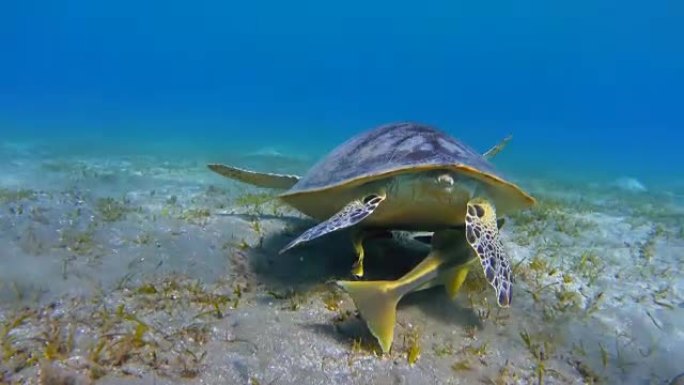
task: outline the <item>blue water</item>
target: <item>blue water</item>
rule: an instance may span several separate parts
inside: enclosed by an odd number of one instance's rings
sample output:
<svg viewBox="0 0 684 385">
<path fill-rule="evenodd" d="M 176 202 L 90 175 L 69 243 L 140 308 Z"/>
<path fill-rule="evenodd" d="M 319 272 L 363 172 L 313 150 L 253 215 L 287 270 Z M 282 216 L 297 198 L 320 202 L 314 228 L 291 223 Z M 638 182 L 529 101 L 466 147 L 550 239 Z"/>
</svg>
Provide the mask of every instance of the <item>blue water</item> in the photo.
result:
<svg viewBox="0 0 684 385">
<path fill-rule="evenodd" d="M 577 317 L 553 333 L 568 339 L 547 367 L 577 377 L 576 370 L 557 360 L 579 357 L 573 340 L 587 341 L 587 362 L 607 376 L 607 383 L 661 383 L 684 370 L 682 251 L 684 247 L 684 2 L 680 0 L 576 0 L 266 1 L 0 0 L 0 245 L 0 321 L 7 326 L 7 298 L 26 300 L 38 292 L 59 314 L 94 317 L 89 304 L 71 312 L 71 301 L 52 302 L 58 296 L 90 290 L 98 281 L 112 310 L 129 297 L 108 287 L 178 271 L 205 283 L 220 275 L 226 293 L 235 293 L 229 274 L 254 275 L 261 296 L 274 276 L 296 287 L 302 277 L 328 282 L 335 275 L 326 266 L 345 250 L 309 245 L 289 255 L 275 255 L 298 231 L 293 220 L 268 213 L 256 221 L 237 197 L 253 191 L 208 171 L 204 163 L 245 161 L 238 165 L 290 173 L 304 172 L 304 165 L 354 134 L 390 122 L 409 120 L 433 125 L 484 151 L 510 133 L 514 139 L 494 163 L 540 200 L 559 199 L 537 213 L 512 219 L 503 231 L 516 268 L 548 256 L 548 274 L 520 274 L 508 328 L 490 318 L 478 343 L 500 349 L 486 371 L 497 371 L 510 356 L 515 369 L 530 375 L 537 360 L 528 362 L 517 333 L 544 327 L 541 308 L 569 293 L 604 299 L 594 315 Z M 210 322 L 213 337 L 203 382 L 238 374 L 242 384 L 253 371 L 268 371 L 261 383 L 298 383 L 299 374 L 321 374 L 342 384 L 385 373 L 400 382 L 435 381 L 420 363 L 405 377 L 397 360 L 374 360 L 352 367 L 340 333 L 312 334 L 333 329 L 332 313 L 321 314 L 311 304 L 298 316 L 274 316 L 270 297 Z M 466 324 L 447 322 L 446 311 L 422 312 L 404 319 L 438 319 L 432 340 L 457 338 Z M 423 352 L 442 380 L 452 374 L 455 356 L 430 362 L 435 347 L 426 344 Z M 66 319 L 69 337 L 79 324 L 77 344 L 111 335 Z M 107 197 L 127 207 L 125 218 L 106 222 L 101 199 Z M 23 337 L 7 334 L 1 344 L 6 357 L 9 344 L 44 343 L 43 334 Z M 192 335 L 173 329 L 188 313 L 160 327 L 164 337 Z M 591 255 L 603 261 L 595 284 L 587 276 Z M 154 365 L 184 367 L 186 360 L 167 359 L 153 352 Z M 93 356 L 81 347 L 65 355 L 72 364 Z M 283 152 L 296 158 L 242 156 L 263 150 Z M 238 332 L 255 333 L 255 350 L 223 342 L 252 342 Z M 0 383 L 15 374 L 0 358 Z M 613 331 L 635 337 L 622 347 Z M 546 298 L 539 305 L 529 289 L 541 290 Z M 573 285 L 560 291 L 560 271 Z M 295 365 L 281 381 L 282 365 Z M 264 246 L 257 237 L 263 229 L 269 239 Z M 605 346 L 611 363 L 601 368 Z M 478 365 L 471 378 L 485 380 Z M 40 311 L 35 326 L 53 311 Z M 143 319 L 159 317 L 144 310 L 139 314 Z M 284 334 L 292 344 L 280 344 Z"/>
<path fill-rule="evenodd" d="M 503 156 L 504 168 L 549 173 L 671 178 L 681 177 L 684 86 L 684 5 L 678 0 L 635 1 L 631 0 L 519 1 L 433 1 L 413 2 L 381 1 L 237 1 L 34 1 L 4 1 L 0 8 L 0 128 L 3 139 L 29 139 L 39 136 L 66 143 L 77 141 L 105 154 L 114 145 L 143 152 L 147 146 L 212 150 L 281 145 L 319 155 L 350 135 L 389 121 L 412 120 L 433 124 L 483 150 L 510 132 L 516 139 Z"/>
</svg>

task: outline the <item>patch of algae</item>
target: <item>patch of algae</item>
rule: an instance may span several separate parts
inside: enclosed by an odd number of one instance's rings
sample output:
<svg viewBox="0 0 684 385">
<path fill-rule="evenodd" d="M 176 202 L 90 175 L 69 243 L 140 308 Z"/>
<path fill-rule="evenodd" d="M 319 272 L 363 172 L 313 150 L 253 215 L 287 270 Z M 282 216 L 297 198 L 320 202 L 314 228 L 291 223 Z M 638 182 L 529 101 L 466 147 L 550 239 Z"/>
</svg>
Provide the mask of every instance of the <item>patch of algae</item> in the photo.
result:
<svg viewBox="0 0 684 385">
<path fill-rule="evenodd" d="M 105 198 L 100 198 L 96 201 L 95 208 L 98 213 L 103 220 L 107 222 L 113 222 L 118 221 L 122 219 L 132 210 L 129 206 L 125 200 L 117 200 L 111 197 L 107 197 Z"/>
<path fill-rule="evenodd" d="M 99 296 L 85 302 L 73 299 L 60 310 L 53 304 L 34 309 L 20 309 L 8 314 L 0 325 L 0 347 L 2 351 L 0 363 L 0 383 L 21 383 L 24 379 L 21 374 L 43 362 L 72 365 L 75 358 L 79 363 L 75 369 L 86 377 L 95 380 L 107 375 L 125 375 L 139 368 L 170 378 L 194 378 L 200 374 L 206 354 L 204 346 L 210 339 L 212 320 L 222 319 L 225 313 L 239 305 L 244 288 L 236 285 L 229 289 L 217 287 L 211 288 L 198 282 L 179 277 L 168 277 L 162 280 L 144 283 L 136 287 L 122 289 L 106 298 Z"/>
<path fill-rule="evenodd" d="M 517 235 L 514 239 L 515 242 L 523 246 L 528 246 L 535 237 L 543 236 L 551 230 L 556 232 L 565 234 L 570 237 L 575 238 L 579 238 L 583 232 L 596 228 L 596 224 L 593 222 L 584 218 L 583 214 L 588 214 L 592 212 L 591 207 L 581 204 L 574 204 L 572 205 L 557 199 L 548 198 L 543 196 L 538 198 L 538 203 L 529 209 L 511 214 L 510 218 L 514 223 Z"/>
<path fill-rule="evenodd" d="M 245 192 L 235 198 L 234 203 L 237 207 L 243 207 L 248 209 L 248 214 L 258 216 L 268 214 L 279 217 L 283 215 L 283 210 L 288 207 L 272 193 L 259 193 Z"/>
<path fill-rule="evenodd" d="M 35 191 L 27 189 L 14 190 L 5 188 L 0 188 L 0 204 L 10 203 L 14 203 L 19 202 L 25 200 L 31 200 L 35 199 L 37 194 Z"/>
</svg>

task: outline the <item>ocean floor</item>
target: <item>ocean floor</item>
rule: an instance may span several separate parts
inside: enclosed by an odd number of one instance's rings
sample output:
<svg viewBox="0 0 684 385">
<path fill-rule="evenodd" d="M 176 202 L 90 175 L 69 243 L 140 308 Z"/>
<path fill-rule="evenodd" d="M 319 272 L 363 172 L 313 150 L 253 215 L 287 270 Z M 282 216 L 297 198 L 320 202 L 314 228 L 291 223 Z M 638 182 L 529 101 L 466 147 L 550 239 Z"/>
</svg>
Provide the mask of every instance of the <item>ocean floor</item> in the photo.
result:
<svg viewBox="0 0 684 385">
<path fill-rule="evenodd" d="M 3 144 L 0 153 L 0 383 L 89 384 L 453 384 L 665 384 L 684 369 L 684 189 L 656 191 L 628 178 L 585 184 L 527 178 L 518 181 L 540 201 L 536 208 L 509 218 L 502 230 L 505 243 L 515 263 L 514 306 L 500 310 L 479 269 L 471 273 L 462 292 L 453 303 L 440 288 L 410 294 L 400 303 L 392 353 L 382 356 L 347 295 L 329 283 L 335 279 L 348 278 L 354 255 L 346 233 L 336 234 L 279 255 L 278 250 L 314 223 L 289 208 L 267 200 L 274 192 L 250 187 L 212 173 L 204 164 L 217 161 L 274 172 L 303 173 L 310 161 L 266 151 L 226 158 L 65 156 L 29 145 Z M 366 279 L 399 277 L 424 256 L 424 251 L 386 239 L 367 242 Z"/>
</svg>

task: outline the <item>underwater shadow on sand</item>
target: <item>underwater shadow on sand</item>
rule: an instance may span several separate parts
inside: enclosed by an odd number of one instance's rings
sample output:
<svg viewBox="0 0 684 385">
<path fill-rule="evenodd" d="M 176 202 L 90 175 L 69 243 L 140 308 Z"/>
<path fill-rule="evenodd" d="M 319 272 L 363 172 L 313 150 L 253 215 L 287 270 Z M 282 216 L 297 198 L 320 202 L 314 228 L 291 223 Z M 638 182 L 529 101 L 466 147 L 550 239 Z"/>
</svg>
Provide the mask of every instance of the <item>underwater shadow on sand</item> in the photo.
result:
<svg viewBox="0 0 684 385">
<path fill-rule="evenodd" d="M 417 307 L 425 315 L 425 319 L 437 320 L 443 324 L 457 326 L 463 328 L 475 327 L 479 330 L 485 328 L 480 319 L 472 309 L 462 307 L 452 301 L 437 287 L 423 291 L 409 294 L 401 300 L 397 307 L 398 319 L 395 331 L 395 339 L 397 331 L 401 325 L 402 311 L 412 307 Z M 332 316 L 328 323 L 314 323 L 302 325 L 302 327 L 312 330 L 316 333 L 332 339 L 339 343 L 351 345 L 357 340 L 364 346 L 369 347 L 380 353 L 379 346 L 365 323 L 358 313 L 353 316 L 341 321 Z"/>
<path fill-rule="evenodd" d="M 425 315 L 431 319 L 439 320 L 441 323 L 458 325 L 464 327 L 476 327 L 481 331 L 484 327 L 480 318 L 473 310 L 460 304 L 458 299 L 454 301 L 450 300 L 443 287 L 434 287 L 434 288 L 412 293 L 403 298 L 398 307 L 398 311 L 412 307 L 418 307 Z"/>
<path fill-rule="evenodd" d="M 250 248 L 244 251 L 251 269 L 259 283 L 268 287 L 285 289 L 304 288 L 327 283 L 340 279 L 353 280 L 357 279 L 351 274 L 351 268 L 356 259 L 351 240 L 351 230 L 340 230 L 299 245 L 280 255 L 280 250 L 309 228 L 315 225 L 316 221 L 294 217 L 273 216 L 261 214 L 257 216 L 246 214 L 225 214 L 233 216 L 242 217 L 248 220 L 259 219 L 270 219 L 282 221 L 286 225 L 285 229 L 270 231 L 264 237 L 259 247 Z M 364 258 L 365 274 L 362 280 L 394 280 L 406 273 L 424 258 L 426 254 L 404 247 L 387 237 L 381 237 L 364 240 L 365 258 Z"/>
<path fill-rule="evenodd" d="M 279 250 L 314 223 L 314 221 L 291 218 L 285 219 L 294 225 L 291 231 L 276 231 L 265 237 L 260 248 L 251 249 L 245 254 L 256 282 L 267 291 L 282 292 L 300 292 L 325 285 L 333 289 L 335 280 L 355 280 L 351 273 L 351 268 L 356 258 L 350 240 L 352 235 L 347 231 L 340 231 L 299 246 L 279 255 Z M 362 280 L 395 280 L 408 272 L 426 256 L 426 252 L 412 249 L 387 238 L 377 238 L 364 241 L 365 255 L 364 262 L 365 274 Z M 460 300 L 450 301 L 442 286 L 411 293 L 402 298 L 397 307 L 399 315 L 405 309 L 416 308 L 428 318 L 446 324 L 482 328 L 480 317 L 471 309 L 463 306 Z M 306 326 L 316 331 L 348 343 L 348 335 L 365 338 L 371 335 L 362 321 L 353 317 L 342 325 L 326 324 L 314 324 Z M 340 333 L 340 327 L 345 330 Z"/>
</svg>

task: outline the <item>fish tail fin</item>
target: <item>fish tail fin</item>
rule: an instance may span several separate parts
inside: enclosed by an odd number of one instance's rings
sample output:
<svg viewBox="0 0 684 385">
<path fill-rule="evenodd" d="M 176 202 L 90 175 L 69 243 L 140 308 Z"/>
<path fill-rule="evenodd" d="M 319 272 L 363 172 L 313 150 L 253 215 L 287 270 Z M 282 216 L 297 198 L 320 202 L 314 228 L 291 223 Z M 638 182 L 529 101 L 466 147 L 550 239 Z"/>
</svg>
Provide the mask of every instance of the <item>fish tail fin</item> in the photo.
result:
<svg viewBox="0 0 684 385">
<path fill-rule="evenodd" d="M 337 284 L 343 288 L 352 298 L 361 316 L 365 321 L 370 331 L 377 340 L 384 354 L 390 350 L 393 341 L 396 316 L 396 308 L 398 303 L 405 293 L 397 286 L 395 281 L 338 281 Z"/>
</svg>

